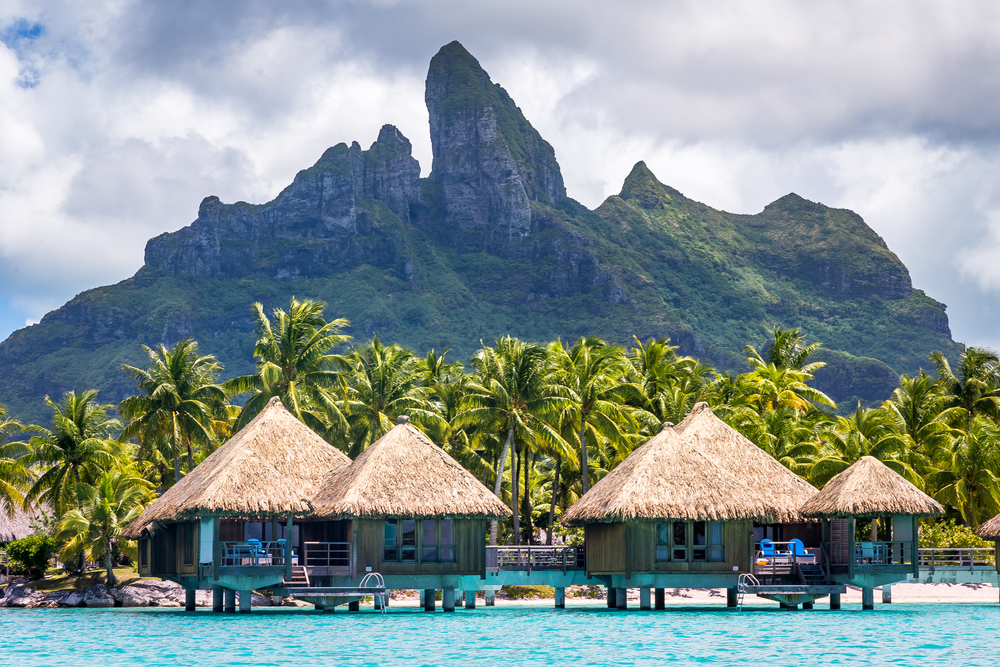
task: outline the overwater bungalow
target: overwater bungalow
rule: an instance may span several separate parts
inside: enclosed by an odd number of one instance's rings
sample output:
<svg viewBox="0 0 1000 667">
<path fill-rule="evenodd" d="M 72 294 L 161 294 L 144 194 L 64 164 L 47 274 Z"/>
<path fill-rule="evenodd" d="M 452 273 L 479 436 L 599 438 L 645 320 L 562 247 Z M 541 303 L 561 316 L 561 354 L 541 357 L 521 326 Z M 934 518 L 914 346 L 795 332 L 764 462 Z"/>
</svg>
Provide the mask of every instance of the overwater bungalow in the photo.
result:
<svg viewBox="0 0 1000 667">
<path fill-rule="evenodd" d="M 447 611 L 454 611 L 456 591 L 479 591 L 485 578 L 485 537 L 488 521 L 508 517 L 512 511 L 461 465 L 401 416 L 392 429 L 358 456 L 353 463 L 327 478 L 313 500 L 314 512 L 298 521 L 304 535 L 349 535 L 348 543 L 305 541 L 304 564 L 310 582 L 320 586 L 348 585 L 369 572 L 380 573 L 387 589 L 422 589 L 427 608 L 434 609 L 436 590 L 442 590 L 442 607 Z M 300 590 L 294 595 L 308 599 L 307 592 Z M 338 558 L 337 554 L 349 554 L 349 559 Z M 474 595 L 466 598 L 474 605 Z"/>
<path fill-rule="evenodd" d="M 601 480 L 562 516 L 563 524 L 586 527 L 586 573 L 605 582 L 609 589 L 609 606 L 626 607 L 625 592 L 627 588 L 640 588 L 640 607 L 649 608 L 650 589 L 656 590 L 656 607 L 663 608 L 664 587 L 695 588 L 727 588 L 729 606 L 735 606 L 740 575 L 754 574 L 757 549 L 754 533 L 817 538 L 804 544 L 818 549 L 818 530 L 810 529 L 797 510 L 801 504 L 818 491 L 714 415 L 706 403 L 698 403 L 684 422 L 672 428 L 668 425 Z M 796 595 L 809 594 L 807 602 L 833 592 L 825 578 L 805 590 L 799 585 Z M 807 567 L 804 562 L 796 566 L 795 574 Z"/>
<path fill-rule="evenodd" d="M 943 515 L 943 507 L 885 464 L 870 456 L 864 456 L 832 479 L 824 488 L 801 507 L 801 515 L 822 520 L 823 551 L 830 564 L 830 576 L 833 581 L 852 584 L 862 587 L 862 605 L 865 610 L 873 608 L 873 588 L 906 580 L 908 574 L 919 575 L 918 518 Z M 863 539 L 857 540 L 859 523 L 870 522 L 872 531 Z"/>
<path fill-rule="evenodd" d="M 1000 513 L 978 527 L 977 534 L 984 539 L 993 541 L 995 550 L 994 557 L 994 561 L 997 572 L 1000 573 Z"/>
<path fill-rule="evenodd" d="M 350 459 L 293 417 L 275 397 L 254 419 L 160 497 L 124 532 L 126 537 L 139 540 L 139 574 L 174 580 L 187 590 L 187 607 L 193 610 L 196 589 L 213 590 L 216 611 L 235 609 L 235 592 L 240 591 L 240 612 L 250 611 L 251 590 L 278 586 L 290 576 L 304 536 L 292 526 L 294 517 L 308 515 L 313 511 L 312 499 L 327 476 L 350 464 Z"/>
</svg>

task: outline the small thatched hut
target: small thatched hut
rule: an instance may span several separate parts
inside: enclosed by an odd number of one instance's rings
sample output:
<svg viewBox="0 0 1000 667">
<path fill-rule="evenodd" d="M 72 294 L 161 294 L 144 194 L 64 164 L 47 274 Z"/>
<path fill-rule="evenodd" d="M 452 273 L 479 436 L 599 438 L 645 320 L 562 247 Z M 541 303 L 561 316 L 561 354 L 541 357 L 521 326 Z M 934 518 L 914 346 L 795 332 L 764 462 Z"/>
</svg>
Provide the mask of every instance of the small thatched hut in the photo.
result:
<svg viewBox="0 0 1000 667">
<path fill-rule="evenodd" d="M 345 455 L 322 439 L 287 411 L 275 397 L 252 421 L 152 504 L 126 531 L 126 536 L 140 540 L 140 573 L 179 579 L 200 577 L 199 564 L 213 563 L 213 570 L 218 571 L 221 545 L 255 539 L 265 542 L 284 538 L 289 549 L 296 550 L 298 545 L 291 527 L 292 517 L 308 514 L 313 510 L 312 499 L 324 478 L 351 462 Z"/>
<path fill-rule="evenodd" d="M 316 510 L 301 522 L 306 535 L 347 534 L 357 572 L 376 571 L 385 576 L 391 587 L 407 587 L 402 581 L 392 582 L 395 575 L 478 575 L 485 571 L 484 533 L 487 520 L 509 516 L 510 510 L 471 474 L 402 416 L 391 430 L 370 446 L 350 465 L 332 474 L 312 500 Z M 330 549 L 307 539 L 306 563 L 311 578 L 324 575 L 341 576 L 346 573 L 323 567 L 328 564 L 319 554 Z M 430 588 L 426 583 L 414 583 L 408 587 Z M 444 585 L 434 584 L 435 588 L 449 588 Z"/>
<path fill-rule="evenodd" d="M 0 507 L 0 545 L 30 536 L 33 532 L 32 525 L 32 521 L 36 519 L 38 515 L 38 510 L 25 511 L 20 507 L 14 506 L 13 518 L 7 515 L 6 508 Z"/>
<path fill-rule="evenodd" d="M 823 489 L 799 508 L 803 516 L 822 519 L 824 526 L 824 541 L 834 570 L 846 569 L 853 578 L 855 571 L 883 571 L 889 573 L 894 569 L 918 569 L 918 517 L 938 516 L 944 513 L 944 508 L 900 475 L 872 456 L 864 456 L 833 478 Z M 873 534 L 870 541 L 855 542 L 855 523 L 856 519 L 871 519 Z"/>
<path fill-rule="evenodd" d="M 798 506 L 817 491 L 713 414 L 707 404 L 700 402 L 680 425 L 665 428 L 629 456 L 563 515 L 563 524 L 586 526 L 588 574 L 632 577 L 637 573 L 725 573 L 753 572 L 754 524 L 767 525 L 800 521 Z"/>
<path fill-rule="evenodd" d="M 981 537 L 985 539 L 994 541 L 995 547 L 995 562 L 997 571 L 1000 572 L 1000 513 L 979 526 L 976 533 Z"/>
</svg>

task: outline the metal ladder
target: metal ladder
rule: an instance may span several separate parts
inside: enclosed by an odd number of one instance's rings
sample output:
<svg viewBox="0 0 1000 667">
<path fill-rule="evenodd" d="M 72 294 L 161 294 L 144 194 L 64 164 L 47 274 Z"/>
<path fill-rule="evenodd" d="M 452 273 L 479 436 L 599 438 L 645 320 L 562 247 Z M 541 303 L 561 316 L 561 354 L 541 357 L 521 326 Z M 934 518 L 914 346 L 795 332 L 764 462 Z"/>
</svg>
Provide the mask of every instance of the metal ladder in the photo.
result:
<svg viewBox="0 0 1000 667">
<path fill-rule="evenodd" d="M 739 576 L 737 589 L 738 593 L 737 604 L 737 611 L 741 611 L 745 595 L 747 592 L 747 588 L 754 586 L 759 586 L 759 582 L 753 574 L 748 573 L 744 573 Z"/>
<path fill-rule="evenodd" d="M 385 583 L 381 574 L 376 572 L 369 573 L 361 580 L 360 587 L 364 588 L 368 586 L 370 580 L 374 579 L 375 583 L 374 585 L 380 587 L 385 588 Z M 387 613 L 387 606 L 388 590 L 383 594 L 373 594 L 373 602 L 375 606 L 380 607 L 383 614 Z"/>
</svg>

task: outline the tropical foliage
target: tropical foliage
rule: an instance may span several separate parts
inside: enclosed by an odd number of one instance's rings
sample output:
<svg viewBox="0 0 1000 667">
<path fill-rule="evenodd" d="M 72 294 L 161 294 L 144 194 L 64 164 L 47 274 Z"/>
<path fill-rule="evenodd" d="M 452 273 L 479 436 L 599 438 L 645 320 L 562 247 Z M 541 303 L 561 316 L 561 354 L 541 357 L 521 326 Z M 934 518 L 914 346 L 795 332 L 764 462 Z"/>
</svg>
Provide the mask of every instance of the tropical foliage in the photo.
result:
<svg viewBox="0 0 1000 667">
<path fill-rule="evenodd" d="M 224 369 L 213 357 L 199 355 L 196 342 L 184 339 L 172 347 L 145 348 L 149 367 L 125 367 L 138 391 L 117 406 L 124 423 L 108 416 L 112 406 L 97 403 L 97 391 L 68 392 L 59 403 L 45 397 L 53 418 L 50 426 L 21 425 L 0 412 L 0 510 L 44 504 L 58 517 L 57 546 L 61 559 L 79 558 L 101 564 L 113 581 L 113 563 L 131 558 L 131 548 L 119 533 L 156 494 L 150 489 L 166 489 L 254 416 L 275 395 L 305 424 L 353 458 L 360 454 L 405 415 L 513 509 L 511 521 L 491 526 L 491 542 L 526 543 L 579 538 L 557 524 L 561 513 L 665 424 L 680 423 L 698 401 L 706 401 L 719 416 L 791 470 L 819 487 L 863 456 L 874 456 L 946 505 L 950 520 L 969 530 L 1000 511 L 1000 363 L 992 351 L 968 347 L 953 361 L 937 352 L 929 360 L 935 372 L 900 377 L 898 389 L 880 406 L 838 405 L 811 384 L 824 365 L 813 357 L 821 345 L 807 342 L 800 330 L 774 328 L 761 347 L 745 346 L 746 371 L 740 375 L 722 373 L 692 357 L 681 356 L 667 338 L 635 342 L 627 350 L 593 337 L 544 345 L 506 337 L 481 345 L 466 366 L 432 350 L 422 358 L 409 349 L 376 338 L 340 353 L 335 349 L 350 342 L 344 319 L 325 320 L 323 303 L 293 299 L 287 312 L 276 308 L 269 317 L 257 303 L 257 373 L 220 382 Z M 32 436 L 24 441 L 10 441 L 21 431 Z"/>
</svg>

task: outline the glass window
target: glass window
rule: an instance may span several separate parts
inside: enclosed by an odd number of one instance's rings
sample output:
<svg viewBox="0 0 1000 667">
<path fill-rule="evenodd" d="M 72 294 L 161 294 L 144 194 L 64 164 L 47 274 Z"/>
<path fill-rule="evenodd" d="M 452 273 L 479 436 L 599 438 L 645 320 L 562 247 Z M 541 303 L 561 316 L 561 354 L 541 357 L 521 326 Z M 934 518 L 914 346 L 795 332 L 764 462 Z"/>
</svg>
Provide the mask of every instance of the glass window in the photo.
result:
<svg viewBox="0 0 1000 667">
<path fill-rule="evenodd" d="M 440 562 L 455 562 L 455 556 L 454 521 L 451 519 L 438 520 L 439 538 L 439 547 L 438 556 Z"/>
<path fill-rule="evenodd" d="M 709 539 L 708 560 L 714 562 L 723 562 L 725 559 L 722 534 L 722 522 L 711 522 L 709 525 Z"/>
<path fill-rule="evenodd" d="M 672 561 L 687 561 L 687 526 L 685 522 L 672 522 L 673 545 L 671 559 Z"/>
<path fill-rule="evenodd" d="M 705 561 L 707 557 L 707 553 L 706 549 L 707 545 L 706 522 L 693 522 L 692 527 L 692 561 Z"/>
<path fill-rule="evenodd" d="M 417 545 L 416 520 L 412 519 L 403 519 L 401 522 L 401 555 L 400 560 L 403 562 L 417 562 L 416 545 Z"/>
<path fill-rule="evenodd" d="M 438 554 L 437 521 L 433 520 L 422 520 L 422 549 L 421 562 L 436 562 Z"/>
<path fill-rule="evenodd" d="M 398 523 L 398 519 L 386 519 L 384 523 L 384 546 L 383 561 L 395 562 L 399 560 Z"/>
<path fill-rule="evenodd" d="M 656 525 L 656 561 L 669 561 L 669 552 L 671 533 L 671 524 L 668 522 L 658 522 Z"/>
</svg>

